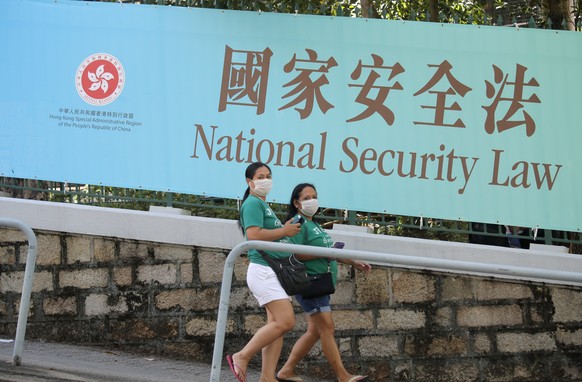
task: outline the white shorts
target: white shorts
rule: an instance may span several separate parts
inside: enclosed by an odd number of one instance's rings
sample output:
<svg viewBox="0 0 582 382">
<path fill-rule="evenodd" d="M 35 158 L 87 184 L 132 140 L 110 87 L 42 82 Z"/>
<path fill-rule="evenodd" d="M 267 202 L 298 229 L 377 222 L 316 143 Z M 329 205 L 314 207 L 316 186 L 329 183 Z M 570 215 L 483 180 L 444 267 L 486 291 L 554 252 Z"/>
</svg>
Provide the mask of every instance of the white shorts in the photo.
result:
<svg viewBox="0 0 582 382">
<path fill-rule="evenodd" d="M 291 299 L 289 297 L 280 284 L 274 272 L 270 267 L 254 263 L 250 263 L 247 272 L 247 285 L 261 307 L 272 301 L 286 299 Z"/>
</svg>

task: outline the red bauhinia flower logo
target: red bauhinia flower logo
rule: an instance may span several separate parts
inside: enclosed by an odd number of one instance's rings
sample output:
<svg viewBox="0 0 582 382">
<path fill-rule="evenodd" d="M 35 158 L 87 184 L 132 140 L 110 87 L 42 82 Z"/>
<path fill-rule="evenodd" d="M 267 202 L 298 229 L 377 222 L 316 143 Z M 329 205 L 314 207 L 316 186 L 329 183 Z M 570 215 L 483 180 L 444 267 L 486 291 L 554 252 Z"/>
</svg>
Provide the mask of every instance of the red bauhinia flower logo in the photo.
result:
<svg viewBox="0 0 582 382">
<path fill-rule="evenodd" d="M 85 59 L 78 68 L 75 81 L 77 90 L 82 99 L 86 102 L 92 105 L 101 106 L 108 104 L 115 100 L 121 93 L 123 89 L 125 81 L 125 75 L 123 67 L 118 59 L 109 54 L 103 53 L 99 53 L 90 56 Z"/>
</svg>

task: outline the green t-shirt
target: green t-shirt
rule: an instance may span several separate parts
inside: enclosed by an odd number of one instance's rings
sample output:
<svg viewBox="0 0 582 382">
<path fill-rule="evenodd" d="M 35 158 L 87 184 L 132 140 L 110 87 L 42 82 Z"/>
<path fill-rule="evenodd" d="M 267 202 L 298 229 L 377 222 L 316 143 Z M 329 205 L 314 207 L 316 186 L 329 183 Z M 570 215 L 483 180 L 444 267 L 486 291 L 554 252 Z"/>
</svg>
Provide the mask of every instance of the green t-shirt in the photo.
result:
<svg viewBox="0 0 582 382">
<path fill-rule="evenodd" d="M 251 194 L 243 203 L 240 212 L 241 222 L 247 241 L 246 232 L 247 228 L 255 226 L 265 229 L 272 229 L 281 228 L 283 225 L 269 206 L 265 201 Z M 268 266 L 266 262 L 257 250 L 253 249 L 248 251 L 248 256 L 251 262 Z M 271 257 L 278 258 L 287 257 L 291 254 L 287 252 L 281 252 L 266 251 Z M 289 238 L 284 237 L 276 241 L 283 243 L 289 243 Z"/>
<path fill-rule="evenodd" d="M 320 225 L 313 221 L 306 219 L 301 228 L 301 231 L 296 235 L 290 238 L 289 241 L 294 244 L 298 244 L 323 247 L 330 248 L 334 242 L 331 238 Z M 307 260 L 303 261 L 307 268 L 307 274 L 313 274 L 324 273 L 328 272 L 328 258 L 317 258 L 315 259 Z M 335 285 L 337 276 L 337 261 L 334 260 L 329 261 L 330 271 Z"/>
</svg>

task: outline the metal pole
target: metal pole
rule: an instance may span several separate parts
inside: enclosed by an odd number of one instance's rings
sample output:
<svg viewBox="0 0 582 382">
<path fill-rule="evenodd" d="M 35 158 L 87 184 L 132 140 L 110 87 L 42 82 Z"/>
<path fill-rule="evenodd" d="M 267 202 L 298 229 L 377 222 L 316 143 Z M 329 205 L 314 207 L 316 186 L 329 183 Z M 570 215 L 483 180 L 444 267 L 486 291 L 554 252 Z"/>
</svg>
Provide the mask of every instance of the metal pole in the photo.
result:
<svg viewBox="0 0 582 382">
<path fill-rule="evenodd" d="M 504 265 L 488 264 L 455 260 L 420 257 L 343 249 L 326 248 L 310 246 L 261 241 L 247 241 L 239 244 L 233 248 L 227 257 L 224 268 L 214 346 L 210 382 L 220 382 L 220 376 L 227 318 L 235 259 L 250 249 L 295 253 L 324 257 L 341 258 L 369 261 L 386 266 L 392 266 L 404 268 L 412 266 L 424 269 L 428 269 L 446 272 L 451 270 L 473 273 L 480 273 L 492 275 L 519 277 L 533 279 L 550 279 L 569 282 L 582 283 L 582 272 L 574 272 L 532 268 Z"/>
<path fill-rule="evenodd" d="M 245 244 L 248 242 L 243 242 L 233 248 L 227 257 L 224 267 L 217 321 L 216 326 L 215 340 L 213 352 L 213 359 L 211 369 L 210 381 L 220 382 L 220 376 L 225 335 L 231 288 L 234 265 L 235 259 L 248 250 Z"/>
<path fill-rule="evenodd" d="M 37 253 L 37 240 L 35 235 L 30 227 L 19 221 L 12 219 L 0 218 L 0 226 L 5 226 L 21 230 L 26 235 L 28 243 L 28 251 L 21 297 L 15 342 L 14 347 L 12 364 L 20 367 L 22 358 L 24 340 L 30 303 L 30 299 L 35 269 L 35 265 Z"/>
</svg>

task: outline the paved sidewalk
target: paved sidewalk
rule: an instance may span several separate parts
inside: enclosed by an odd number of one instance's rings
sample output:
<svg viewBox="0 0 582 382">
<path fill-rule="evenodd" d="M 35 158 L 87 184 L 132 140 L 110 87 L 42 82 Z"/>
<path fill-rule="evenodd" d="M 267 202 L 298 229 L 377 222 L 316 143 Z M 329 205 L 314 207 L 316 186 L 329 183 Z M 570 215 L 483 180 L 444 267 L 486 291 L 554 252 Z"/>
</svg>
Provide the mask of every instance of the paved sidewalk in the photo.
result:
<svg viewBox="0 0 582 382">
<path fill-rule="evenodd" d="M 14 342 L 0 342 L 0 382 L 46 382 L 67 381 L 90 382 L 206 382 L 210 380 L 211 365 L 206 363 L 174 360 L 145 354 L 137 354 L 107 349 L 100 347 L 81 346 L 57 343 L 49 343 L 34 341 L 25 341 L 21 365 L 13 367 L 12 362 Z M 220 382 L 237 382 L 223 359 L 220 378 Z M 248 382 L 258 381 L 260 373 L 256 370 L 248 370 Z M 306 382 L 314 382 L 317 380 L 304 378 Z"/>
<path fill-rule="evenodd" d="M 195 362 L 173 360 L 145 354 L 135 354 L 96 347 L 77 346 L 73 345 L 30 341 L 25 341 L 21 366 L 12 366 L 12 359 L 14 342 L 0 342 L 0 381 L 5 382 L 75 381 L 92 382 L 123 382 L 127 381 L 140 382 L 209 381 L 211 368 L 210 364 Z M 224 360 L 221 371 L 221 381 L 236 381 Z M 258 381 L 259 374 L 256 370 L 249 370 L 249 381 Z"/>
</svg>

